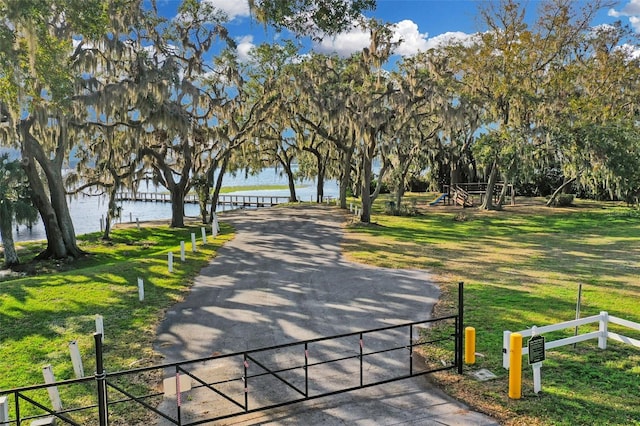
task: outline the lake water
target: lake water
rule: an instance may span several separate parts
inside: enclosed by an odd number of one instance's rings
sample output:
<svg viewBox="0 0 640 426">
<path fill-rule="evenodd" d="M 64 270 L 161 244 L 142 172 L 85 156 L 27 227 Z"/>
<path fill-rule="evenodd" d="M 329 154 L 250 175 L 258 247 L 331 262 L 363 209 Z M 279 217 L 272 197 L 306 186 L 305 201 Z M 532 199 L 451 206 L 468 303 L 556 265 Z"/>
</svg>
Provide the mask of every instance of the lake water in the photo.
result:
<svg viewBox="0 0 640 426">
<path fill-rule="evenodd" d="M 77 235 L 100 231 L 101 220 L 105 215 L 107 208 L 107 201 L 105 197 L 87 196 L 81 196 L 69 198 L 69 206 L 75 230 Z M 122 207 L 121 219 L 123 223 L 137 220 L 142 221 L 167 219 L 171 218 L 171 203 L 157 202 L 122 202 L 118 204 Z M 276 169 L 271 168 L 263 170 L 260 174 L 251 176 L 237 175 L 239 176 L 226 175 L 223 183 L 225 187 L 272 185 L 287 185 L 286 176 L 281 176 Z M 46 238 L 44 227 L 40 220 L 30 231 L 25 225 L 20 225 L 14 235 L 16 241 L 41 240 Z M 305 181 L 297 184 L 296 193 L 299 199 L 303 201 L 315 200 L 317 194 L 315 181 Z M 231 194 L 244 195 L 258 195 L 289 196 L 289 190 L 253 190 L 251 191 L 238 191 Z M 326 181 L 324 187 L 324 195 L 334 197 L 340 195 L 337 181 Z M 199 217 L 199 208 L 197 204 L 187 203 L 185 207 L 185 216 Z M 163 188 L 155 187 L 151 184 L 147 185 L 143 183 L 140 188 L 139 192 L 167 191 Z M 222 210 L 224 206 L 219 206 L 218 211 Z"/>
</svg>

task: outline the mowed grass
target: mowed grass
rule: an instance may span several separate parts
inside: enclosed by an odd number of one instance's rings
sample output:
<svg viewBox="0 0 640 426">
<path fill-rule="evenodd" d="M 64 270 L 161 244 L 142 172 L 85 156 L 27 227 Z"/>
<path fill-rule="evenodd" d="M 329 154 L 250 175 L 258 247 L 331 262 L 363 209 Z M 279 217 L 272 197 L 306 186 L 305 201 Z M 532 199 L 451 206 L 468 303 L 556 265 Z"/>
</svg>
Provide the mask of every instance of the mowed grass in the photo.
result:
<svg viewBox="0 0 640 426">
<path fill-rule="evenodd" d="M 640 418 L 640 348 L 609 341 L 608 350 L 601 351 L 594 340 L 548 351 L 542 370 L 542 393 L 534 395 L 531 370 L 523 357 L 523 399 L 513 401 L 508 398 L 508 372 L 502 368 L 502 338 L 504 330 L 515 331 L 574 319 L 579 283 L 583 284 L 581 317 L 594 315 L 602 311 L 640 324 L 640 213 L 619 204 L 580 201 L 573 208 L 551 209 L 542 206 L 543 201 L 520 199 L 515 207 L 508 206 L 500 213 L 450 207 L 428 207 L 427 202 L 437 197 L 433 195 L 416 197 L 422 214 L 416 217 L 388 216 L 381 211 L 386 199 L 379 200 L 370 226 L 351 224 L 344 246 L 347 256 L 353 260 L 386 267 L 427 269 L 444 292 L 435 315 L 453 312 L 457 297 L 457 281 L 465 281 L 465 325 L 475 327 L 477 334 L 477 364 L 466 367 L 463 377 L 452 373 L 438 374 L 436 378 L 450 393 L 507 424 L 546 425 L 639 425 Z M 468 373 L 485 367 L 499 376 L 496 380 L 481 383 L 471 378 Z M 612 326 L 615 331 L 640 340 L 640 332 Z M 571 329 L 548 336 L 548 340 L 574 335 Z M 582 332 L 598 330 L 596 325 L 580 327 Z"/>
<path fill-rule="evenodd" d="M 209 234 L 207 245 L 202 244 L 200 224 L 174 230 L 165 226 L 119 229 L 113 230 L 111 241 L 102 241 L 97 233 L 79 237 L 79 247 L 91 254 L 71 264 L 60 262 L 44 262 L 37 268 L 41 274 L 0 281 L 0 390 L 43 383 L 42 366 L 50 364 L 57 380 L 73 379 L 74 375 L 68 345 L 70 341 L 77 340 L 83 361 L 85 374 L 92 375 L 95 370 L 94 332 L 96 314 L 104 316 L 104 350 L 105 368 L 111 372 L 158 364 L 162 362 L 152 351 L 155 331 L 165 309 L 183 298 L 193 278 L 223 243 L 232 237 L 232 230 L 223 224 L 215 242 Z M 83 398 L 81 389 L 60 388 L 64 407 L 75 405 Z M 43 243 L 29 243 L 21 250 L 25 258 L 41 249 Z M 139 301 L 137 277 L 144 279 L 145 295 L 144 301 Z M 174 252 L 174 273 L 168 273 L 167 257 L 169 252 Z M 186 262 L 180 262 L 180 241 L 186 241 Z M 191 232 L 197 235 L 197 253 L 191 251 Z M 45 392 L 37 395 L 38 400 L 50 405 Z"/>
</svg>

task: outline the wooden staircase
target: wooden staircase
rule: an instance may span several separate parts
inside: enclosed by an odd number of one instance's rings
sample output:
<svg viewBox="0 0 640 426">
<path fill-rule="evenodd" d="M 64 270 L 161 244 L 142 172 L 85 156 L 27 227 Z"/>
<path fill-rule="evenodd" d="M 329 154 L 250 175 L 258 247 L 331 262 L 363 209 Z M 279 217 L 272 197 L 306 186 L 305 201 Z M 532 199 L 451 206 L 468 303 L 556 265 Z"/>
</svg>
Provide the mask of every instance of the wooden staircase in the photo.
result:
<svg viewBox="0 0 640 426">
<path fill-rule="evenodd" d="M 468 192 L 456 185 L 452 189 L 452 199 L 455 204 L 464 207 L 473 207 L 473 201 Z"/>
</svg>

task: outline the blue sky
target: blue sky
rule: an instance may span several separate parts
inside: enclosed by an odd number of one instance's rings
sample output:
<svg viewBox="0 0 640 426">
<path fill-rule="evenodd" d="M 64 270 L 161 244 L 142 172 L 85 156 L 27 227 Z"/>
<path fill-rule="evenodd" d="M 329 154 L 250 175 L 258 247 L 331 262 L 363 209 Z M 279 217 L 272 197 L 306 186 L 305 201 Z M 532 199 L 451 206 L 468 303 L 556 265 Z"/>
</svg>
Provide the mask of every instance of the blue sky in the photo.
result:
<svg viewBox="0 0 640 426">
<path fill-rule="evenodd" d="M 484 30 L 478 19 L 478 5 L 485 1 L 475 0 L 378 0 L 377 8 L 367 14 L 385 22 L 395 24 L 397 33 L 404 41 L 396 53 L 403 55 L 411 55 L 420 50 L 424 50 L 452 37 L 460 37 Z M 231 35 L 237 40 L 239 53 L 244 56 L 252 46 L 265 41 L 271 42 L 283 37 L 292 37 L 287 34 L 277 34 L 252 20 L 246 0 L 200 0 L 205 1 L 226 12 L 231 19 L 228 25 Z M 345 56 L 362 49 L 368 42 L 368 35 L 357 28 L 334 37 L 327 37 L 320 43 L 306 43 L 311 49 L 324 52 L 336 52 Z M 619 20 L 634 27 L 635 31 L 640 33 L 640 0 L 623 0 L 611 9 L 606 9 L 600 12 L 594 24 L 608 23 Z M 180 0 L 158 0 L 159 7 L 166 16 L 174 15 Z M 528 10 L 534 11 L 542 0 L 529 0 L 525 2 Z M 581 0 L 578 4 L 586 4 L 588 0 Z"/>
</svg>

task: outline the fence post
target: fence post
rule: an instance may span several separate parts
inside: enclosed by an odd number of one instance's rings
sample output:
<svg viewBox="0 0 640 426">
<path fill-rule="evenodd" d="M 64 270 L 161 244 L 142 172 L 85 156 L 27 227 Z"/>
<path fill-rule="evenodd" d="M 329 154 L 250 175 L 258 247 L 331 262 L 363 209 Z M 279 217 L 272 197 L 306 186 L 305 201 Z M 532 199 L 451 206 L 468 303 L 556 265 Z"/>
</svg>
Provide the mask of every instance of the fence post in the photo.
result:
<svg viewBox="0 0 640 426">
<path fill-rule="evenodd" d="M 607 345 L 608 329 L 608 323 L 609 321 L 608 316 L 608 312 L 604 311 L 600 312 L 599 328 L 598 347 L 601 349 L 606 349 Z"/>
<path fill-rule="evenodd" d="M 81 357 L 77 343 L 77 340 L 72 340 L 69 344 L 70 353 L 73 367 L 76 378 L 84 378 L 84 371 Z"/>
<path fill-rule="evenodd" d="M 196 237 L 195 233 L 191 233 L 191 237 L 192 251 L 194 254 L 197 250 L 196 245 Z"/>
<path fill-rule="evenodd" d="M 106 381 L 106 372 L 104 371 L 103 356 L 102 335 L 98 333 L 94 333 L 96 357 L 96 369 L 95 378 L 97 382 L 98 403 L 99 425 L 102 426 L 108 426 L 107 394 Z"/>
<path fill-rule="evenodd" d="M 463 337 L 464 323 L 463 319 L 464 311 L 464 284 L 461 280 L 458 284 L 458 330 L 456 330 L 457 347 L 456 356 L 457 370 L 459 374 L 463 374 Z"/>
<path fill-rule="evenodd" d="M 63 409 L 59 393 L 57 386 L 51 386 L 46 388 L 47 389 L 54 411 L 61 411 Z M 50 364 L 43 367 L 43 373 L 44 379 L 46 384 L 55 384 L 55 377 L 53 373 L 52 367 Z"/>
<path fill-rule="evenodd" d="M 180 243 L 180 258 L 183 263 L 185 260 L 185 243 L 186 242 L 182 241 Z"/>
<path fill-rule="evenodd" d="M 206 245 L 207 243 L 207 237 L 205 227 L 201 227 L 201 232 L 203 244 Z"/>
<path fill-rule="evenodd" d="M 508 370 L 510 366 L 509 364 L 510 342 L 511 331 L 508 331 L 508 330 L 503 332 L 503 368 Z"/>
<path fill-rule="evenodd" d="M 0 399 L 0 426 L 7 426 L 9 425 L 8 404 L 7 397 L 5 396 L 1 396 Z"/>
<path fill-rule="evenodd" d="M 142 278 L 138 277 L 137 280 L 138 289 L 139 301 L 144 301 L 144 282 Z"/>
</svg>

